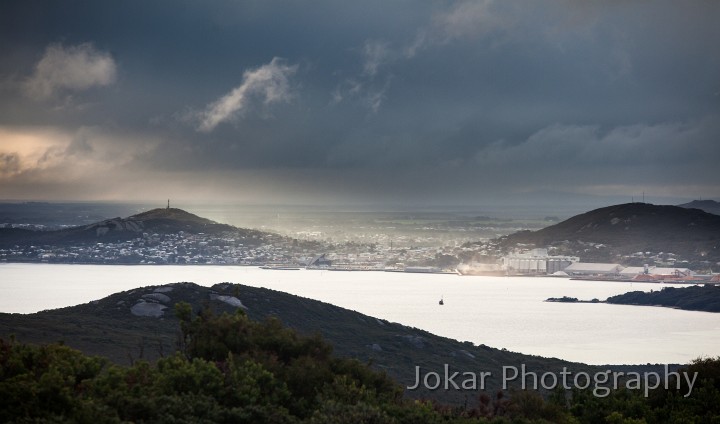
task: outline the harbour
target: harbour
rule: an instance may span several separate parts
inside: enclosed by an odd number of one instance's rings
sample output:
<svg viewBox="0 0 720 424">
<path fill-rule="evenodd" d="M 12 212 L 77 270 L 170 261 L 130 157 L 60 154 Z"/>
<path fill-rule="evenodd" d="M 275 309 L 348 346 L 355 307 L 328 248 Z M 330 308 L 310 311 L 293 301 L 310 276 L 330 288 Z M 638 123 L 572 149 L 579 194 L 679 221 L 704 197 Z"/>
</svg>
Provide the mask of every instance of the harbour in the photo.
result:
<svg viewBox="0 0 720 424">
<path fill-rule="evenodd" d="M 657 283 L 575 281 L 564 278 L 534 277 L 492 277 L 390 272 L 332 272 L 320 270 L 274 270 L 237 266 L 60 265 L 46 264 L 0 264 L 0 311 L 8 313 L 30 313 L 90 302 L 114 293 L 139 287 L 189 281 L 206 286 L 227 282 L 272 289 L 322 301 L 390 321 L 426 330 L 432 333 L 457 340 L 519 352 L 594 364 L 684 363 L 701 356 L 715 356 L 720 350 L 720 319 L 717 314 L 674 309 L 602 304 L 574 304 L 543 302 L 550 297 L 568 296 L 583 299 L 600 299 L 634 290 L 648 291 L 657 289 Z M 444 305 L 437 304 L 442 297 Z"/>
</svg>

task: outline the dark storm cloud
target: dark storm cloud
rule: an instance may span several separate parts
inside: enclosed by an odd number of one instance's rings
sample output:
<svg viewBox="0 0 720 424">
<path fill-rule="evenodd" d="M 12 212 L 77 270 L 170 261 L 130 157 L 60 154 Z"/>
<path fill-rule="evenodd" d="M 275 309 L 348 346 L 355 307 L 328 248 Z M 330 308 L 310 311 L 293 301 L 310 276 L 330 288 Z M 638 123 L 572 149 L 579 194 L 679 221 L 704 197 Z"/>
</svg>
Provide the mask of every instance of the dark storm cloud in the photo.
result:
<svg viewBox="0 0 720 424">
<path fill-rule="evenodd" d="M 494 0 L 433 2 L 287 2 L 95 1 L 77 2 L 9 1 L 0 5 L 0 168 L 4 198 L 21 192 L 37 199 L 46 196 L 44 179 L 53 181 L 53 192 L 72 197 L 112 196 L 87 182 L 100 168 L 119 185 L 141 180 L 154 182 L 133 195 L 154 196 L 156 191 L 207 185 L 225 193 L 239 189 L 232 181 L 244 180 L 243 190 L 268 198 L 296 195 L 374 199 L 432 197 L 462 201 L 491 192 L 520 192 L 561 187 L 564 191 L 620 195 L 639 186 L 652 187 L 674 196 L 719 196 L 720 178 L 711 170 L 719 157 L 720 117 L 720 30 L 714 21 L 720 12 L 718 2 L 500 1 Z"/>
</svg>

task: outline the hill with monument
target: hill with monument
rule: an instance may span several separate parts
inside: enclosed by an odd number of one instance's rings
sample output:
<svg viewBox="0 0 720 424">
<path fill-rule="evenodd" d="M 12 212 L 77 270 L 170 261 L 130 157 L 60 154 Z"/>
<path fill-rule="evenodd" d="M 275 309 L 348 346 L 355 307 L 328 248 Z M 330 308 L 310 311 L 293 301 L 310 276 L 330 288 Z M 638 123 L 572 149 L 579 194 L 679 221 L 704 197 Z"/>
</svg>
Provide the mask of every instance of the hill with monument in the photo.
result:
<svg viewBox="0 0 720 424">
<path fill-rule="evenodd" d="M 141 237 L 145 234 L 176 234 L 181 232 L 191 234 L 219 235 L 225 233 L 248 238 L 257 238 L 267 234 L 260 231 L 240 228 L 206 219 L 181 209 L 170 207 L 169 203 L 166 208 L 157 208 L 123 218 L 119 217 L 107 219 L 90 224 L 49 231 L 36 231 L 18 228 L 0 228 L 0 247 L 14 246 L 47 245 L 59 246 L 72 244 L 121 242 Z"/>
</svg>

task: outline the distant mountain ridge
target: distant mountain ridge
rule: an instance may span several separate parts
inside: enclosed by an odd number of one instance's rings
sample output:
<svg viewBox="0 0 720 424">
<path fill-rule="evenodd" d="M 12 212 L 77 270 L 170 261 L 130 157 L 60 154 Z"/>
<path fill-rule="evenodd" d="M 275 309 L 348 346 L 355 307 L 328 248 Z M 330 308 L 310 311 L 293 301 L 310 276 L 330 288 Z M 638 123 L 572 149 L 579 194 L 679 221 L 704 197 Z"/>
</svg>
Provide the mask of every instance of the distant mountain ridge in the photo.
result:
<svg viewBox="0 0 720 424">
<path fill-rule="evenodd" d="M 534 232 L 529 231 L 519 232 L 506 237 L 503 241 L 507 246 L 519 243 L 541 246 L 556 246 L 565 243 L 603 244 L 608 246 L 614 254 L 629 254 L 640 251 L 663 252 L 671 252 L 696 260 L 705 260 L 716 261 L 720 260 L 720 216 L 697 209 L 688 209 L 683 207 L 642 203 L 628 203 L 596 209 L 570 218 L 559 223 Z"/>
<path fill-rule="evenodd" d="M 688 203 L 678 205 L 678 207 L 699 209 L 716 215 L 720 215 L 720 202 L 713 200 L 694 200 Z"/>
<path fill-rule="evenodd" d="M 238 228 L 230 225 L 218 223 L 177 208 L 157 208 L 124 218 L 118 217 L 97 222 L 92 224 L 51 231 L 35 231 L 10 228 L 0 228 L 0 246 L 31 244 L 46 244 L 61 245 L 75 243 L 123 241 L 141 236 L 145 233 L 171 234 L 182 231 L 187 233 L 196 234 L 200 233 L 215 234 L 226 232 L 241 232 L 248 236 L 264 234 L 259 231 Z"/>
</svg>

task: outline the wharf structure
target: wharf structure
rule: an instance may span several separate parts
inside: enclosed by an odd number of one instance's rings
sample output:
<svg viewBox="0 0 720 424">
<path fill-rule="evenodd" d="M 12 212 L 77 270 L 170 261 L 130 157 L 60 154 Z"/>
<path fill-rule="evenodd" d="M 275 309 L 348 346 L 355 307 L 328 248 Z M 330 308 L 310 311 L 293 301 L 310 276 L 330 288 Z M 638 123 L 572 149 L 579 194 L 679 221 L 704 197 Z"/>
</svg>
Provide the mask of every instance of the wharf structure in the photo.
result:
<svg viewBox="0 0 720 424">
<path fill-rule="evenodd" d="M 620 272 L 625 268 L 621 265 L 616 263 L 590 263 L 576 262 L 565 268 L 564 272 L 571 276 L 580 276 L 609 277 L 621 277 Z"/>
<path fill-rule="evenodd" d="M 688 268 L 661 267 L 645 265 L 641 267 L 632 266 L 630 267 L 624 267 L 618 264 L 594 263 L 575 263 L 565 269 L 565 271 L 570 277 L 578 279 L 603 280 L 637 282 L 671 283 L 688 284 L 716 284 L 720 283 L 720 274 L 699 275 Z"/>
<path fill-rule="evenodd" d="M 621 270 L 619 274 L 624 277 L 633 278 L 639 275 L 650 275 L 656 277 L 666 277 L 684 278 L 691 277 L 695 275 L 693 271 L 687 268 L 679 268 L 659 267 L 646 265 L 642 267 L 627 267 Z"/>
</svg>

